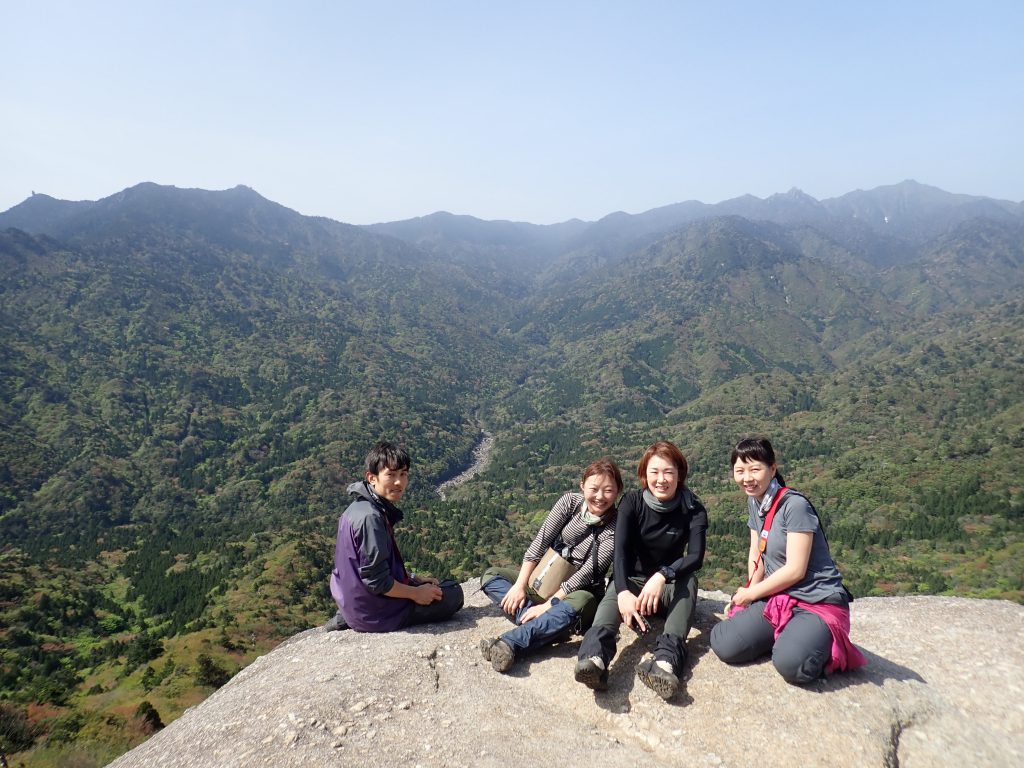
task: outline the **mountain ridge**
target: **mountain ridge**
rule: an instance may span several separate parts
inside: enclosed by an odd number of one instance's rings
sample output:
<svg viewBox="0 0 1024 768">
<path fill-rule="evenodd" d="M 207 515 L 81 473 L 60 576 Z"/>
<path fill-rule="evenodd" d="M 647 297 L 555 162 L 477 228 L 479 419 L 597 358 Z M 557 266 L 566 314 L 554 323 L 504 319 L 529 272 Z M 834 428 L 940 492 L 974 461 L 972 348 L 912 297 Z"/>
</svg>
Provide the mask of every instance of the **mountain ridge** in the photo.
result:
<svg viewBox="0 0 1024 768">
<path fill-rule="evenodd" d="M 440 211 L 414 218 L 358 226 L 372 230 L 387 231 L 402 230 L 415 231 L 421 226 L 429 226 L 448 218 L 448 225 L 461 221 L 470 225 L 491 224 L 505 231 L 534 228 L 548 231 L 571 230 L 582 225 L 594 225 L 611 220 L 663 220 L 675 225 L 703 216 L 730 214 L 774 220 L 768 211 L 787 208 L 824 210 L 832 214 L 867 219 L 877 224 L 889 213 L 895 214 L 902 210 L 910 210 L 916 215 L 943 213 L 965 206 L 981 204 L 993 211 L 1004 211 L 1016 217 L 1024 216 L 1024 202 L 950 192 L 909 179 L 899 183 L 875 187 L 869 190 L 855 190 L 836 197 L 819 200 L 795 188 L 760 198 L 748 194 L 711 204 L 695 200 L 667 204 L 635 214 L 616 211 L 590 222 L 574 218 L 553 224 L 541 225 L 511 220 L 486 220 L 470 215 Z M 30 232 L 42 231 L 39 224 L 32 222 L 31 212 L 43 206 L 68 212 L 81 213 L 99 202 L 127 197 L 152 188 L 218 195 L 246 193 L 267 200 L 250 187 L 242 184 L 221 191 L 209 191 L 196 188 L 180 188 L 148 182 L 142 182 L 98 201 L 63 201 L 43 193 L 35 193 L 24 201 L 0 213 L 0 227 L 14 226 Z"/>
<path fill-rule="evenodd" d="M 1014 218 L 974 216 L 930 236 L 827 217 L 798 190 L 773 197 L 781 222 L 722 213 L 671 224 L 695 205 L 637 220 L 626 213 L 549 230 L 440 215 L 395 234 L 297 213 L 242 187 L 215 193 L 144 184 L 84 207 L 37 199 L 19 221 L 49 221 L 49 231 L 30 235 L 0 213 L 0 567 L 0 714 L 35 734 L 34 759 L 95 765 L 108 744 L 141 738 L 133 708 L 145 704 L 170 721 L 240 667 L 334 610 L 325 585 L 337 520 L 369 444 L 384 437 L 406 444 L 415 460 L 398 543 L 416 571 L 469 579 L 486 563 L 514 564 L 549 508 L 596 456 L 611 455 L 634 485 L 635 460 L 654 439 L 675 440 L 690 460 L 689 484 L 712 512 L 702 587 L 729 586 L 745 549 L 744 519 L 725 467 L 730 448 L 742 434 L 770 434 L 790 481 L 814 499 L 847 582 L 858 596 L 937 594 L 1024 600 L 1024 494 L 1015 472 L 1024 443 L 1024 323 L 1020 223 Z M 434 486 L 467 465 L 482 431 L 495 436 L 492 460 L 472 481 L 439 497 Z M 793 215 L 809 205 L 812 224 Z"/>
</svg>

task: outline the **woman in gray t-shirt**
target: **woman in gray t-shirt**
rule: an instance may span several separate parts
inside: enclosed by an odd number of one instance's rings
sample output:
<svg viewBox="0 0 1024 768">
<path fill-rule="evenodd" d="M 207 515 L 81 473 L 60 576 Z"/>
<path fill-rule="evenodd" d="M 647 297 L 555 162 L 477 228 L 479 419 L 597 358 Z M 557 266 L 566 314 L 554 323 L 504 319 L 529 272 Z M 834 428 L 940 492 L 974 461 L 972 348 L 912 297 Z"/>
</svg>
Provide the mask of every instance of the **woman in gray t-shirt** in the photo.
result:
<svg viewBox="0 0 1024 768">
<path fill-rule="evenodd" d="M 731 457 L 732 476 L 747 497 L 750 542 L 747 566 L 748 582 L 733 595 L 728 619 L 712 628 L 711 648 L 726 663 L 743 663 L 771 653 L 774 666 L 788 682 L 804 685 L 832 671 L 855 668 L 865 663 L 862 655 L 849 640 L 849 593 L 832 558 L 815 509 L 805 497 L 786 487 L 778 469 L 773 447 L 766 438 L 746 438 L 736 445 Z"/>
</svg>

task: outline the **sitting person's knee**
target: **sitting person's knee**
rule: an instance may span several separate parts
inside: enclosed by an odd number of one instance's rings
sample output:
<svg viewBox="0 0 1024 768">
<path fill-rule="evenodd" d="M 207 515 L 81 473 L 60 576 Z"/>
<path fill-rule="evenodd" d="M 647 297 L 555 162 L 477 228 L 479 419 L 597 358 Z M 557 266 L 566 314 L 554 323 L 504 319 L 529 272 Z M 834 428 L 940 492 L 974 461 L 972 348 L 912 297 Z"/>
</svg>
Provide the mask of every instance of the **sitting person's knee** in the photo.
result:
<svg viewBox="0 0 1024 768">
<path fill-rule="evenodd" d="M 480 586 L 482 590 L 489 595 L 496 591 L 503 592 L 511 587 L 512 585 L 499 569 L 492 567 L 484 571 L 480 578 Z"/>
<path fill-rule="evenodd" d="M 772 657 L 773 665 L 786 682 L 796 685 L 804 685 L 818 679 L 822 676 L 828 659 L 826 654 L 818 650 L 799 652 L 795 649 L 780 648 L 778 644 Z"/>
<path fill-rule="evenodd" d="M 747 648 L 741 637 L 734 627 L 729 625 L 725 622 L 720 622 L 712 627 L 710 638 L 710 646 L 720 660 L 726 663 L 735 663 L 746 655 Z"/>
<path fill-rule="evenodd" d="M 453 606 L 453 613 L 464 606 L 464 593 L 460 584 L 453 583 L 451 584 L 445 584 L 442 588 L 443 599 Z"/>
</svg>

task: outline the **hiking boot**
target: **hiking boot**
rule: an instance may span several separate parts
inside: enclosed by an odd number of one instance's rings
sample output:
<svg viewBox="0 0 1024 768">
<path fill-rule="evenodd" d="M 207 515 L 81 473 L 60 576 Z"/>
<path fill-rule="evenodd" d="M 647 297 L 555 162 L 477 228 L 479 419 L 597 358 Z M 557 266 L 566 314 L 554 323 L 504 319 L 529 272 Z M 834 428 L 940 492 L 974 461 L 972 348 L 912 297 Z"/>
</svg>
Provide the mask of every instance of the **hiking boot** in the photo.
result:
<svg viewBox="0 0 1024 768">
<path fill-rule="evenodd" d="M 635 669 L 640 680 L 662 698 L 666 700 L 670 699 L 678 689 L 679 681 L 669 662 L 652 658 L 647 658 L 640 661 Z"/>
<path fill-rule="evenodd" d="M 489 660 L 493 669 L 500 673 L 505 673 L 512 667 L 515 660 L 515 655 L 513 649 L 504 641 L 499 638 L 493 641 L 489 648 L 488 660 Z"/>
<path fill-rule="evenodd" d="M 490 662 L 491 658 L 491 649 L 497 641 L 497 638 L 485 638 L 480 640 L 479 648 L 482 656 L 486 661 Z"/>
<path fill-rule="evenodd" d="M 608 672 L 602 658 L 598 656 L 578 660 L 575 667 L 575 680 L 596 691 L 603 691 L 608 689 Z"/>
<path fill-rule="evenodd" d="M 324 631 L 336 631 L 345 630 L 349 628 L 340 611 L 327 622 L 323 626 Z"/>
</svg>

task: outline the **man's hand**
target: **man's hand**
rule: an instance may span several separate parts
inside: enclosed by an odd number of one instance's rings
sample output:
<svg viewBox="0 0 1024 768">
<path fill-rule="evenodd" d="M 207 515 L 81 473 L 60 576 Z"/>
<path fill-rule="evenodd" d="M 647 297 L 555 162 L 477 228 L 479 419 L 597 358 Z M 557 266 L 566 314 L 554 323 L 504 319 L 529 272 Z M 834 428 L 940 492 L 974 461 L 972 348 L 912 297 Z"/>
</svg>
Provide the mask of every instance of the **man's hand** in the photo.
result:
<svg viewBox="0 0 1024 768">
<path fill-rule="evenodd" d="M 619 612 L 623 622 L 628 626 L 635 628 L 639 631 L 644 625 L 644 621 L 640 613 L 639 608 L 638 598 L 629 591 L 625 590 L 618 594 L 617 600 Z"/>
<path fill-rule="evenodd" d="M 426 583 L 413 588 L 413 601 L 420 605 L 428 605 L 442 598 L 442 589 L 435 583 Z"/>
</svg>

